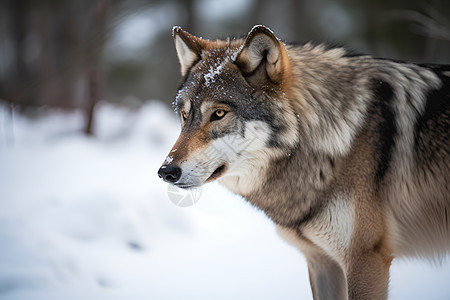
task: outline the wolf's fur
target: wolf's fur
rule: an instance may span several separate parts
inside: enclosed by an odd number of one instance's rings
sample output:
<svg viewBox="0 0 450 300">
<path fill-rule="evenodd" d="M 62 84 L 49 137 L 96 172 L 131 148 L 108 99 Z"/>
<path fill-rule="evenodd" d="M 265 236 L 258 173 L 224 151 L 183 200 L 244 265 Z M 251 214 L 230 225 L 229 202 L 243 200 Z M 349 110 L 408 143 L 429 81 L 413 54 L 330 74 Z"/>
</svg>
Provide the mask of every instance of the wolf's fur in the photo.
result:
<svg viewBox="0 0 450 300">
<path fill-rule="evenodd" d="M 225 186 L 264 211 L 277 225 L 280 234 L 303 252 L 307 258 L 314 299 L 387 299 L 390 263 L 395 256 L 417 256 L 441 260 L 450 250 L 449 139 L 450 111 L 450 66 L 422 65 L 353 55 L 341 48 L 330 49 L 310 44 L 299 46 L 282 44 L 265 26 L 255 26 L 245 39 L 207 40 L 195 37 L 174 26 L 173 33 L 183 78 L 174 106 L 182 117 L 181 135 L 158 173 L 166 180 L 181 187 L 193 187 L 217 179 Z"/>
</svg>

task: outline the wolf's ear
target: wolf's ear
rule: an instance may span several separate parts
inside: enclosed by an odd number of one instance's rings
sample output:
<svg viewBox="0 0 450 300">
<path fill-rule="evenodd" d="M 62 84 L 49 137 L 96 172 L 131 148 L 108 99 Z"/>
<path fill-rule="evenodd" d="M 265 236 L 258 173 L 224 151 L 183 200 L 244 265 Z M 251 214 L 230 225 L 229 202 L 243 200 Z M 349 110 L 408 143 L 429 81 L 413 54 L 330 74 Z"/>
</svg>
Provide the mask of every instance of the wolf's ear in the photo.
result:
<svg viewBox="0 0 450 300">
<path fill-rule="evenodd" d="M 256 25 L 249 33 L 244 43 L 236 56 L 235 63 L 246 77 L 259 76 L 265 76 L 272 82 L 276 84 L 281 83 L 287 60 L 287 55 L 286 50 L 283 44 L 273 33 L 270 29 L 262 25 Z"/>
<path fill-rule="evenodd" d="M 183 30 L 178 26 L 173 26 L 172 32 L 178 57 L 181 65 L 181 72 L 183 76 L 185 76 L 189 68 L 200 58 L 202 49 L 205 41 L 200 38 L 194 36 Z"/>
</svg>

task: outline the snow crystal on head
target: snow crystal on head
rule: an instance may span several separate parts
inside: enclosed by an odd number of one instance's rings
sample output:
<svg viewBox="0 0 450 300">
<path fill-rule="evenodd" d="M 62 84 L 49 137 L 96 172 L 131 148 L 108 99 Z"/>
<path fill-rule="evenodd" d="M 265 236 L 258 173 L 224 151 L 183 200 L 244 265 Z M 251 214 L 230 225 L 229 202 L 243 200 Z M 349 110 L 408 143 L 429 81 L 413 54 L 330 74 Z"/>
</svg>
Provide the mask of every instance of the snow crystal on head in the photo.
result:
<svg viewBox="0 0 450 300">
<path fill-rule="evenodd" d="M 210 61 L 211 65 L 209 67 L 208 71 L 204 76 L 205 83 L 206 87 L 209 87 L 211 83 L 215 83 L 216 77 L 222 73 L 226 64 L 234 61 L 237 54 L 237 49 L 227 49 L 224 54 L 224 58 L 219 57 L 215 59 Z"/>
<path fill-rule="evenodd" d="M 238 49 L 232 52 L 231 56 L 231 60 L 234 64 L 235 60 L 236 62 L 237 56 L 242 50 L 244 46 L 244 44 L 242 44 Z"/>
<path fill-rule="evenodd" d="M 205 84 L 208 88 L 210 84 L 211 83 L 215 82 L 215 76 L 220 75 L 223 69 L 223 63 L 215 68 L 213 67 L 215 66 L 210 66 L 209 71 L 209 72 L 204 75 L 205 83 Z"/>
<path fill-rule="evenodd" d="M 211 49 L 202 55 L 203 60 L 200 66 L 201 69 L 186 80 L 182 86 L 178 91 L 172 104 L 173 109 L 177 114 L 180 104 L 185 101 L 195 101 L 199 99 L 199 94 L 195 97 L 188 91 L 198 88 L 203 83 L 205 87 L 211 87 L 212 84 L 216 82 L 218 76 L 224 72 L 227 64 L 234 61 L 237 54 L 240 50 L 240 48 L 229 48 L 225 50 Z"/>
</svg>

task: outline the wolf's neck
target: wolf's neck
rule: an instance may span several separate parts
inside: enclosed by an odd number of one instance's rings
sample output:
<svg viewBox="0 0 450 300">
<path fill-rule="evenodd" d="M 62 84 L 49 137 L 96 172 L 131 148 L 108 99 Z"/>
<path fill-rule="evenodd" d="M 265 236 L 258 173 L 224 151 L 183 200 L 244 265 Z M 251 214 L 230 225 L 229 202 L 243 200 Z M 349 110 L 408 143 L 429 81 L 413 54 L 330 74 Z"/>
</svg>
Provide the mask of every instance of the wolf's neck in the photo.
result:
<svg viewBox="0 0 450 300">
<path fill-rule="evenodd" d="M 353 138 L 359 129 L 371 99 L 371 92 L 370 87 L 372 83 L 369 70 L 373 67 L 369 63 L 356 67 L 345 54 L 343 49 L 337 49 L 327 50 L 320 46 L 307 45 L 299 47 L 290 52 L 290 57 L 293 65 L 292 70 L 292 81 L 291 86 L 286 92 L 286 96 L 295 113 L 299 115 L 299 121 L 301 144 L 310 148 L 314 152 L 325 153 L 332 156 L 345 155 L 350 148 Z"/>
<path fill-rule="evenodd" d="M 333 180 L 336 167 L 334 160 L 325 155 L 308 154 L 300 150 L 298 150 L 273 159 L 266 165 L 254 170 L 249 177 L 240 176 L 223 178 L 219 181 L 232 191 L 242 196 L 248 201 L 265 212 L 275 223 L 289 227 L 298 225 L 304 221 L 317 210 L 316 204 L 319 203 L 318 198 L 325 193 Z"/>
</svg>

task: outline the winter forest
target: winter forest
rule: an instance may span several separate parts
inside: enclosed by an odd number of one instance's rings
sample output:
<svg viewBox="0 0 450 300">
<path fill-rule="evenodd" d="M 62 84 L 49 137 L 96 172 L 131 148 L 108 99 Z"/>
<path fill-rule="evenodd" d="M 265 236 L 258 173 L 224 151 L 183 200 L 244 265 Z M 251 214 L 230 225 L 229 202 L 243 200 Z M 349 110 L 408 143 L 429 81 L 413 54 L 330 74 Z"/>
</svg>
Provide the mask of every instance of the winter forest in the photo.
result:
<svg viewBox="0 0 450 300">
<path fill-rule="evenodd" d="M 6 0 L 0 2 L 0 300 L 95 299 L 312 299 L 306 263 L 302 255 L 276 235 L 274 224 L 261 212 L 216 183 L 207 184 L 194 194 L 172 189 L 157 176 L 157 171 L 179 133 L 180 123 L 171 106 L 181 78 L 179 65 L 171 33 L 172 26 L 177 25 L 195 35 L 210 39 L 245 36 L 255 23 L 267 25 L 282 41 L 299 42 L 315 41 L 341 45 L 373 56 L 420 62 L 450 64 L 450 2 L 442 0 L 413 1 L 397 0 L 360 1 L 354 0 L 289 1 L 249 0 Z M 441 261 L 395 260 L 391 269 L 390 299 L 450 299 L 450 262 L 448 258 Z M 188 197 L 195 198 L 194 204 L 184 208 L 180 201 Z"/>
</svg>

